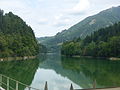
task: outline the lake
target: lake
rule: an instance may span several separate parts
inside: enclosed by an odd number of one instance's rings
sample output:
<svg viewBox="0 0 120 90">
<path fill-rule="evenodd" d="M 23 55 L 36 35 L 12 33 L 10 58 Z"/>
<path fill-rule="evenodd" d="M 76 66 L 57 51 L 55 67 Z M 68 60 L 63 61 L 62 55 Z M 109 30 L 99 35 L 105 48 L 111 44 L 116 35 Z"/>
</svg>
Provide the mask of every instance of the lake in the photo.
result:
<svg viewBox="0 0 120 90">
<path fill-rule="evenodd" d="M 93 82 L 96 81 L 96 86 L 97 88 L 106 87 L 120 86 L 120 61 L 112 61 L 100 59 L 88 58 L 81 58 L 75 57 L 77 58 L 72 58 L 64 57 L 58 54 L 54 54 L 50 53 L 49 54 L 45 54 L 41 55 L 36 59 L 35 60 L 17 61 L 0 62 L 0 73 L 15 79 L 19 81 L 41 90 L 44 90 L 45 82 L 46 80 L 48 83 L 48 89 L 51 90 L 69 90 L 70 86 L 71 82 L 72 83 L 74 88 L 76 89 L 87 88 L 92 88 L 93 86 Z M 21 89 L 19 90 L 27 90 L 27 88 L 21 86 Z"/>
</svg>

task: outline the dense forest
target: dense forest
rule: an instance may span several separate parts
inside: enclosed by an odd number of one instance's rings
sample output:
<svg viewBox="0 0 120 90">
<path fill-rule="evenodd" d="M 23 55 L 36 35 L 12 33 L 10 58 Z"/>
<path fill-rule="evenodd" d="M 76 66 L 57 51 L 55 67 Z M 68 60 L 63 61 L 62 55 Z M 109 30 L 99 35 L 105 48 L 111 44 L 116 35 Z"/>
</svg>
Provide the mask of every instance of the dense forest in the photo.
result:
<svg viewBox="0 0 120 90">
<path fill-rule="evenodd" d="M 79 38 L 72 41 L 67 42 L 63 43 L 61 52 L 63 55 L 70 56 L 76 55 L 85 56 L 101 57 L 120 57 L 120 22 L 118 23 L 117 23 L 111 26 L 104 28 L 100 29 L 89 36 L 85 36 L 87 37 L 85 39 L 81 39 Z"/>
<path fill-rule="evenodd" d="M 25 23 L 21 18 L 16 15 L 15 15 L 11 12 L 4 14 L 3 10 L 0 10 L 0 57 L 9 57 L 24 56 L 30 56 L 37 55 L 37 54 L 39 51 L 39 46 L 34 35 L 32 28 Z"/>
</svg>

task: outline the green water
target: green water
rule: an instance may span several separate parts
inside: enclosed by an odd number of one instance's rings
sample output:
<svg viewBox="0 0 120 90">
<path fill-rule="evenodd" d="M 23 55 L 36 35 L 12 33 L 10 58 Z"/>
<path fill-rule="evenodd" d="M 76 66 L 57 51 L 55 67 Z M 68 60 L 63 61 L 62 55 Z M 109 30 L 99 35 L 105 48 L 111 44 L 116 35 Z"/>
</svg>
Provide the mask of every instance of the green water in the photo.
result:
<svg viewBox="0 0 120 90">
<path fill-rule="evenodd" d="M 70 86 L 71 82 L 72 83 L 75 89 L 86 88 L 92 88 L 93 84 L 93 81 L 97 80 L 96 81 L 96 87 L 100 88 L 103 87 L 107 87 L 120 86 L 120 61 L 112 61 L 100 59 L 96 59 L 80 58 L 71 58 L 63 57 L 57 54 L 48 54 L 44 55 L 41 55 L 37 58 L 39 59 L 23 61 L 14 61 L 4 62 L 0 62 L 0 73 L 15 79 L 31 86 L 37 88 L 41 90 L 44 90 L 44 87 L 45 81 L 48 81 L 48 86 L 49 90 L 69 90 Z M 20 90 L 27 90 L 27 88 L 22 86 L 21 85 Z M 12 85 L 14 86 L 13 82 Z"/>
</svg>

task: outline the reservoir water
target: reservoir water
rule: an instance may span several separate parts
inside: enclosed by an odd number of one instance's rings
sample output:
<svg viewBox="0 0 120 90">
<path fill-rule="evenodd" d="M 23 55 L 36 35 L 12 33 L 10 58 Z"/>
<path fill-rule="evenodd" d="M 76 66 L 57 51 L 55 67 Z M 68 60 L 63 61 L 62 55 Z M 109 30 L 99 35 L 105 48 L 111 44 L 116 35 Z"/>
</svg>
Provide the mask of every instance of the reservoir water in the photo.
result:
<svg viewBox="0 0 120 90">
<path fill-rule="evenodd" d="M 120 61 L 112 61 L 100 59 L 88 58 L 81 58 L 75 57 L 77 58 L 72 58 L 64 57 L 58 54 L 49 53 L 49 54 L 40 55 L 38 58 L 39 59 L 32 60 L 16 61 L 0 62 L 0 74 L 3 74 L 17 80 L 33 87 L 37 88 L 41 90 L 44 90 L 45 83 L 47 80 L 48 84 L 48 90 L 69 90 L 70 86 L 71 82 L 72 83 L 74 88 L 76 89 L 87 88 L 92 88 L 93 86 L 93 82 L 96 81 L 96 87 L 100 88 L 103 87 L 109 87 L 120 86 Z M 21 86 L 21 89 L 19 90 L 27 90 L 27 88 Z"/>
</svg>

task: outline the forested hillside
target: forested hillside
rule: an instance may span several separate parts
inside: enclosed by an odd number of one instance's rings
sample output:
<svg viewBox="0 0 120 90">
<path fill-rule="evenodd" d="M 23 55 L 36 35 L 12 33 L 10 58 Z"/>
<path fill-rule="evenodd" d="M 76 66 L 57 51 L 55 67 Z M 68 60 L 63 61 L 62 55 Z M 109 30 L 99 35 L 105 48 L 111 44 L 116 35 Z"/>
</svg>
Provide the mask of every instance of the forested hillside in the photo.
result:
<svg viewBox="0 0 120 90">
<path fill-rule="evenodd" d="M 48 46 L 52 45 L 50 46 L 58 45 L 64 42 L 72 40 L 75 38 L 81 37 L 82 39 L 86 37 L 88 35 L 89 35 L 95 31 L 96 31 L 101 28 L 108 27 L 111 25 L 112 25 L 119 22 L 120 20 L 120 7 L 112 7 L 97 14 L 86 18 L 82 21 L 73 26 L 67 30 L 63 30 L 63 31 L 58 33 L 54 36 L 53 37 L 41 38 L 38 40 L 43 44 Z"/>
<path fill-rule="evenodd" d="M 110 27 L 103 28 L 99 30 L 94 32 L 91 36 L 88 36 L 84 39 L 83 40 L 79 38 L 75 40 L 67 42 L 66 42 L 62 45 L 62 49 L 61 53 L 64 55 L 69 56 L 77 55 L 84 56 L 102 57 L 120 57 L 120 23 L 116 23 L 118 24 L 114 24 L 113 26 L 108 26 Z"/>
<path fill-rule="evenodd" d="M 29 26 L 19 17 L 15 15 L 11 12 L 5 14 L 5 16 L 2 10 L 0 10 L 0 57 L 9 57 L 24 56 L 32 56 L 36 55 L 39 51 L 39 47 L 38 45 L 35 37 L 33 31 L 30 26 Z"/>
</svg>

